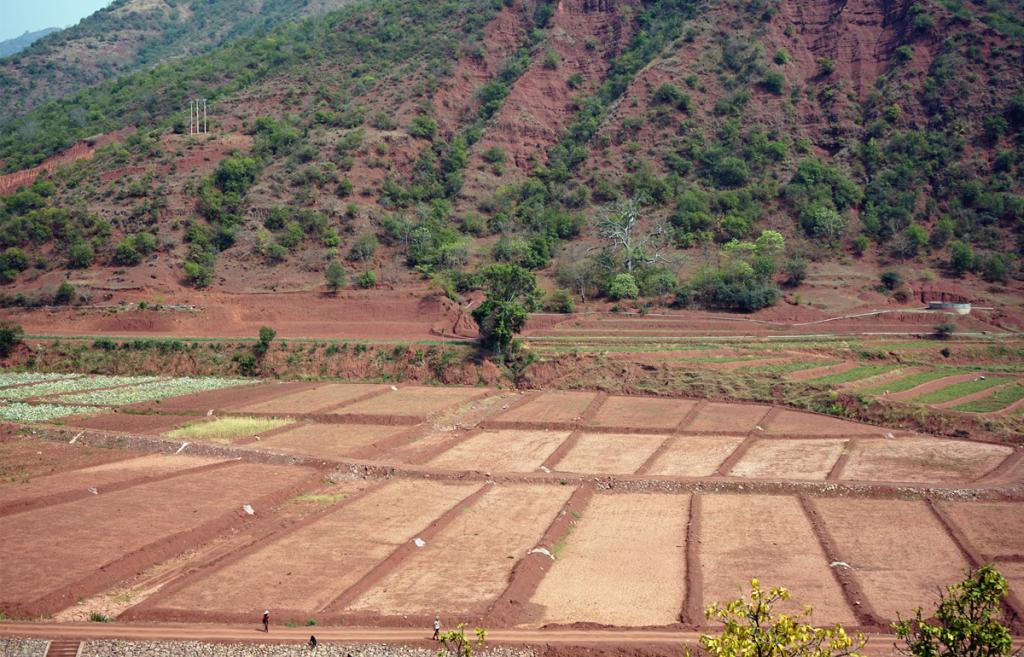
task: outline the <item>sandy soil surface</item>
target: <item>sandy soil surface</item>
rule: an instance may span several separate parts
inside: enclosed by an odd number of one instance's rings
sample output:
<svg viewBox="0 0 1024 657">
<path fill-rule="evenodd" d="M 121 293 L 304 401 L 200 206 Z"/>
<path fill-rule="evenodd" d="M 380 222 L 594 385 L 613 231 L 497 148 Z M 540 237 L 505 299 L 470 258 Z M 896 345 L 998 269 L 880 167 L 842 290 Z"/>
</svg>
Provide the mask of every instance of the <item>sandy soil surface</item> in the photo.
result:
<svg viewBox="0 0 1024 657">
<path fill-rule="evenodd" d="M 961 580 L 968 563 L 949 535 L 924 502 L 914 501 L 822 498 L 815 501 L 829 532 L 835 540 L 841 559 L 850 565 L 875 610 L 885 618 L 895 620 L 897 613 L 906 616 L 919 606 L 931 607 L 936 598 L 936 589 Z"/>
<path fill-rule="evenodd" d="M 300 391 L 264 401 L 238 407 L 237 412 L 270 413 L 314 413 L 325 410 L 374 391 L 387 389 L 385 386 L 365 384 L 327 384 L 308 390 Z"/>
<path fill-rule="evenodd" d="M 685 544 L 689 504 L 689 495 L 623 494 L 594 496 L 562 546 L 555 546 L 556 560 L 530 602 L 541 606 L 541 620 L 546 623 L 570 623 L 581 621 L 623 626 L 665 625 L 677 622 L 684 602 L 686 577 Z"/>
<path fill-rule="evenodd" d="M 482 432 L 456 445 L 429 462 L 429 466 L 449 469 L 466 470 L 483 470 L 497 472 L 528 472 L 536 470 L 545 460 L 569 435 L 569 431 L 551 431 L 500 430 Z"/>
<path fill-rule="evenodd" d="M 178 534 L 196 529 L 227 514 L 240 514 L 243 503 L 258 504 L 262 500 L 309 479 L 311 472 L 304 468 L 238 464 L 228 467 L 138 486 L 125 490 L 36 510 L 0 519 L 0 534 L 4 535 L 5 558 L 0 561 L 0 581 L 4 581 L 2 607 L 59 608 L 64 605 L 31 605 L 42 598 L 66 589 L 65 605 L 83 592 L 91 593 L 100 588 L 101 568 L 116 580 L 114 564 L 131 569 L 132 563 L 125 556 Z"/>
<path fill-rule="evenodd" d="M 590 422 L 590 426 L 642 428 L 672 430 L 686 417 L 689 411 L 696 405 L 696 401 L 688 400 L 664 399 L 636 397 L 609 397 L 600 407 Z"/>
<path fill-rule="evenodd" d="M 732 469 L 729 474 L 734 476 L 758 478 L 824 480 L 841 454 L 847 441 L 839 439 L 808 440 L 804 439 L 764 439 L 756 441 Z"/>
<path fill-rule="evenodd" d="M 306 424 L 244 445 L 251 449 L 265 449 L 332 459 L 351 457 L 367 456 L 378 451 L 377 447 L 382 443 L 403 432 L 405 428 L 382 425 L 346 424 L 337 425 Z"/>
<path fill-rule="evenodd" d="M 723 461 L 745 440 L 740 436 L 679 436 L 671 439 L 666 450 L 660 454 L 647 470 L 647 474 L 695 477 L 712 476 Z"/>
<path fill-rule="evenodd" d="M 685 426 L 685 430 L 706 432 L 737 433 L 745 433 L 752 430 L 771 408 L 767 406 L 739 404 L 717 403 L 708 403 L 698 413 L 694 419 Z"/>
<path fill-rule="evenodd" d="M 855 441 L 850 451 L 850 457 L 839 478 L 846 480 L 908 482 L 919 483 L 967 483 L 984 475 L 996 467 L 1013 452 L 1011 447 L 964 441 L 924 438 L 902 438 L 898 439 L 860 439 Z"/>
<path fill-rule="evenodd" d="M 221 459 L 157 454 L 142 456 L 67 472 L 34 478 L 25 483 L 0 485 L 0 509 L 16 501 L 26 501 L 32 498 L 45 497 L 73 492 L 90 492 L 90 488 L 96 489 L 96 494 L 104 494 L 106 487 L 141 478 L 165 475 L 218 462 Z"/>
<path fill-rule="evenodd" d="M 701 522 L 701 559 L 703 570 L 705 604 L 729 601 L 739 597 L 740 586 L 749 591 L 749 579 L 759 578 L 763 586 L 784 586 L 792 592 L 793 598 L 779 609 L 798 610 L 804 604 L 813 604 L 814 619 L 819 622 L 852 624 L 856 620 L 829 568 L 828 561 L 814 532 L 798 501 L 792 497 L 752 495 L 705 495 L 703 501 L 703 512 Z"/>
<path fill-rule="evenodd" d="M 427 415 L 442 411 L 488 393 L 486 389 L 421 386 L 408 386 L 345 407 L 341 412 L 347 414 L 396 415 Z"/>
<path fill-rule="evenodd" d="M 548 392 L 543 393 L 531 400 L 500 415 L 496 419 L 504 421 L 554 422 L 568 423 L 579 419 L 596 397 L 596 393 L 584 392 Z"/>
<path fill-rule="evenodd" d="M 180 610 L 186 615 L 191 611 L 242 613 L 258 618 L 263 609 L 303 611 L 311 614 L 323 608 L 383 560 L 400 545 L 412 540 L 421 529 L 474 491 L 479 486 L 415 481 L 398 481 L 384 484 L 269 543 L 248 551 L 238 559 L 158 601 L 154 606 Z"/>
<path fill-rule="evenodd" d="M 663 435 L 629 434 L 592 434 L 582 433 L 576 443 L 555 466 L 556 471 L 567 472 L 613 474 L 632 474 L 639 469 L 667 438 Z"/>
<path fill-rule="evenodd" d="M 394 571 L 350 606 L 352 610 L 373 612 L 385 616 L 399 616 L 403 614 L 433 614 L 441 606 L 451 615 L 477 610 L 497 598 L 507 584 L 514 565 L 536 544 L 560 508 L 564 505 L 572 491 L 569 487 L 515 485 L 496 486 L 456 518 L 422 549 L 414 553 Z"/>
<path fill-rule="evenodd" d="M 825 416 L 786 410 L 782 410 L 778 414 L 766 421 L 764 427 L 767 433 L 774 434 L 819 435 L 839 435 L 843 436 L 860 435 L 882 435 L 886 430 L 879 427 L 857 423 Z"/>
<path fill-rule="evenodd" d="M 1024 557 L 1024 513 L 1020 504 L 991 502 L 958 503 L 938 502 L 949 518 L 963 533 L 969 543 L 988 561 L 1001 556 Z"/>
</svg>

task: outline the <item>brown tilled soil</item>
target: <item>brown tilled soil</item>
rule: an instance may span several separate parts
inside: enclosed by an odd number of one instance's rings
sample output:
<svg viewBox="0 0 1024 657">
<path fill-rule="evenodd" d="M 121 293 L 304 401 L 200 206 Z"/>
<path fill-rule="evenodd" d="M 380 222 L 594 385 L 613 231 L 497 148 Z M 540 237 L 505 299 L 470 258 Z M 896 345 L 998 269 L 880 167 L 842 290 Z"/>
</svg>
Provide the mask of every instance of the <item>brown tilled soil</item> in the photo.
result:
<svg viewBox="0 0 1024 657">
<path fill-rule="evenodd" d="M 237 555 L 214 571 L 189 579 L 184 585 L 150 600 L 145 606 L 162 619 L 187 620 L 206 613 L 223 617 L 257 618 L 268 604 L 274 607 L 275 614 L 287 614 L 284 610 L 311 615 L 328 606 L 399 547 L 415 538 L 420 530 L 477 489 L 476 485 L 405 481 L 398 481 L 377 486 L 341 504 L 334 510 L 310 523 L 301 523 L 283 535 L 275 536 Z"/>
<path fill-rule="evenodd" d="M 590 405 L 596 398 L 596 393 L 586 392 L 546 392 L 535 396 L 523 404 L 495 417 L 501 421 L 552 422 L 561 422 L 566 423 L 579 420 Z"/>
<path fill-rule="evenodd" d="M 763 427 L 767 433 L 781 435 L 789 434 L 796 435 L 837 435 L 841 436 L 862 435 L 881 435 L 886 431 L 879 427 L 847 421 L 830 417 L 815 415 L 794 411 L 782 410 L 764 422 Z"/>
<path fill-rule="evenodd" d="M 685 598 L 686 566 L 685 561 L 689 495 L 665 496 L 645 494 L 594 495 L 575 523 L 575 528 L 555 548 L 555 561 L 533 596 L 525 613 L 532 622 L 567 624 L 586 622 L 612 626 L 646 626 L 669 625 L 678 622 Z"/>
<path fill-rule="evenodd" d="M 264 413 L 308 413 L 325 412 L 353 400 L 374 392 L 387 390 L 387 386 L 366 384 L 325 384 L 309 389 L 302 390 L 255 403 L 236 406 L 232 409 L 239 412 Z"/>
<path fill-rule="evenodd" d="M 925 483 L 965 484 L 983 476 L 995 468 L 1014 452 L 1009 446 L 993 445 L 973 442 L 924 438 L 901 438 L 897 439 L 858 439 L 854 441 L 850 450 L 850 457 L 843 470 L 840 478 L 847 480 L 895 481 Z"/>
<path fill-rule="evenodd" d="M 961 580 L 969 564 L 942 525 L 931 512 L 926 503 L 917 501 L 839 499 L 817 499 L 815 503 L 822 515 L 830 534 L 834 537 L 841 560 L 848 563 L 877 612 L 891 620 L 899 613 L 906 617 L 918 606 L 931 607 L 939 588 Z"/>
<path fill-rule="evenodd" d="M 405 432 L 406 428 L 383 425 L 345 424 L 338 425 L 306 424 L 294 428 L 290 428 L 267 437 L 261 436 L 258 441 L 246 441 L 245 447 L 257 450 L 269 450 L 332 459 L 371 457 L 387 450 L 391 439 Z"/>
<path fill-rule="evenodd" d="M 977 502 L 959 504 L 937 503 L 947 515 L 950 520 L 962 531 L 966 539 L 971 545 L 984 559 L 990 561 L 1008 557 L 1018 559 L 1024 556 L 1024 547 L 1021 543 L 1021 538 L 1024 534 L 1024 516 L 1019 505 L 1014 503 Z"/>
<path fill-rule="evenodd" d="M 392 618 L 408 615 L 428 616 L 435 613 L 441 600 L 449 615 L 461 615 L 467 612 L 481 611 L 502 592 L 517 560 L 536 544 L 544 530 L 573 491 L 567 487 L 496 485 L 467 510 L 460 513 L 436 536 L 422 548 L 412 554 L 397 568 L 351 604 L 351 611 Z"/>
<path fill-rule="evenodd" d="M 301 468 L 239 464 L 233 466 L 141 485 L 121 491 L 57 505 L 22 514 L 0 518 L 0 531 L 5 537 L 6 558 L 0 561 L 0 578 L 4 583 L 0 606 L 9 612 L 32 616 L 51 612 L 65 607 L 80 596 L 95 593 L 139 569 L 180 552 L 184 547 L 244 522 L 243 503 L 267 509 L 298 486 L 309 483 L 311 471 Z M 40 531 L 48 539 L 40 541 Z"/>
<path fill-rule="evenodd" d="M 216 458 L 163 455 L 145 455 L 137 457 L 59 473 L 36 477 L 22 483 L 0 485 L 0 515 L 22 511 L 34 502 L 50 504 L 72 500 L 90 495 L 106 494 L 112 491 L 151 480 L 169 477 L 222 461 Z"/>
<path fill-rule="evenodd" d="M 880 628 L 909 603 L 929 605 L 931 589 L 967 563 L 1015 564 L 1024 557 L 1023 531 L 1011 521 L 1019 495 L 1019 455 L 1003 445 L 922 437 L 874 438 L 857 424 L 766 406 L 572 393 L 562 396 L 576 407 L 558 416 L 557 392 L 498 396 L 480 388 L 422 388 L 439 394 L 389 405 L 385 414 L 326 419 L 318 398 L 314 414 L 296 415 L 298 425 L 226 446 L 194 446 L 205 458 L 157 455 L 0 485 L 0 532 L 16 537 L 0 575 L 18 598 L 1 604 L 15 614 L 62 609 L 62 618 L 82 618 L 93 608 L 123 613 L 122 620 L 243 622 L 269 606 L 278 620 L 315 618 L 320 625 L 420 627 L 435 614 L 497 628 L 548 624 L 578 627 L 703 627 L 703 604 L 736 597 L 750 576 L 793 590 L 794 607 L 812 602 L 818 619 Z M 558 418 L 549 429 L 486 428 L 491 418 L 532 407 Z M 174 451 L 158 438 L 86 431 L 79 441 Z M 336 398 L 369 402 L 421 391 L 413 386 L 355 397 L 341 384 L 332 384 Z M 31 440 L 64 451 L 96 449 L 66 443 L 79 429 L 52 429 L 65 443 Z M 414 425 L 394 426 L 392 419 L 435 408 L 449 408 Z M 693 426 L 738 426 L 740 434 L 686 433 Z M 616 424 L 657 423 L 659 409 L 673 418 L 649 429 L 618 430 Z M 206 409 L 210 397 L 195 395 L 190 406 Z M 241 513 L 243 503 L 255 504 L 255 518 Z M 39 527 L 62 536 L 57 545 Z M 960 502 L 968 494 L 992 501 Z M 20 573 L 45 571 L 41 580 Z M 985 487 L 968 488 L 980 476 Z"/>
<path fill-rule="evenodd" d="M 679 436 L 671 439 L 666 448 L 648 467 L 646 474 L 691 477 L 704 477 L 713 475 L 719 467 L 744 441 L 743 436 Z"/>
<path fill-rule="evenodd" d="M 128 413 L 112 411 L 95 415 L 73 416 L 63 421 L 67 426 L 134 433 L 160 433 L 186 422 L 197 420 L 197 415 L 173 415 Z"/>
<path fill-rule="evenodd" d="M 705 495 L 702 502 L 701 543 L 700 557 L 703 570 L 704 598 L 706 602 L 736 599 L 739 587 L 749 588 L 749 579 L 759 578 L 764 585 L 775 586 L 785 584 L 795 597 L 778 608 L 790 611 L 799 610 L 805 604 L 814 604 L 816 622 L 853 624 L 856 620 L 830 568 L 820 543 L 798 501 L 791 497 L 748 495 Z"/>
<path fill-rule="evenodd" d="M 736 404 L 708 403 L 697 414 L 693 419 L 683 427 L 685 431 L 732 433 L 745 433 L 752 430 L 763 419 L 770 409 L 770 406 Z"/>
<path fill-rule="evenodd" d="M 127 459 L 141 455 L 130 451 L 105 449 L 82 445 L 72 445 L 38 440 L 17 436 L 12 425 L 0 425 L 0 485 L 22 484 L 27 483 L 34 478 Z"/>
<path fill-rule="evenodd" d="M 659 399 L 636 397 L 614 397 L 606 400 L 601 406 L 590 422 L 591 426 L 638 428 L 645 429 L 673 429 L 684 419 L 695 406 L 697 402 L 690 400 Z"/>
<path fill-rule="evenodd" d="M 554 469 L 561 472 L 612 474 L 631 474 L 637 471 L 665 441 L 667 437 L 663 435 L 582 433 L 578 438 L 576 444 L 555 464 Z"/>
<path fill-rule="evenodd" d="M 798 479 L 825 480 L 846 445 L 846 440 L 805 440 L 767 439 L 756 441 L 729 473 L 734 476 L 773 479 Z"/>
<path fill-rule="evenodd" d="M 454 446 L 428 462 L 431 467 L 456 470 L 484 470 L 490 472 L 530 472 L 539 468 L 545 461 L 569 436 L 569 431 L 521 430 L 499 430 L 481 432 Z"/>
</svg>

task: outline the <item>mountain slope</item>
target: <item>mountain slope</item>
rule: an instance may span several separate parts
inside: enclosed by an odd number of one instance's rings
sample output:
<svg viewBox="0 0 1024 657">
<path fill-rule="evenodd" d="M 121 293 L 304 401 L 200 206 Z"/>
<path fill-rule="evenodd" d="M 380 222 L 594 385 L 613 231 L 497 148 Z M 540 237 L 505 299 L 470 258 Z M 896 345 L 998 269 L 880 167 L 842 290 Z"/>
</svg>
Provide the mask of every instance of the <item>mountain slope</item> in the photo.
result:
<svg viewBox="0 0 1024 657">
<path fill-rule="evenodd" d="M 36 41 L 54 32 L 58 32 L 60 28 L 51 27 L 31 32 L 27 31 L 20 36 L 5 40 L 0 42 L 0 58 L 7 57 L 23 50 Z"/>
<path fill-rule="evenodd" d="M 320 284 L 327 262 L 341 258 L 358 284 L 401 286 L 428 275 L 455 295 L 474 286 L 472 271 L 481 263 L 506 260 L 541 272 L 546 285 L 572 288 L 581 297 L 644 297 L 733 310 L 754 310 L 779 300 L 781 284 L 793 304 L 802 296 L 820 304 L 899 303 L 924 285 L 1000 303 L 1019 303 L 1024 219 L 1024 18 L 1012 4 L 894 0 L 529 0 L 427 2 L 423 0 L 357 2 L 320 19 L 304 21 L 101 85 L 34 111 L 0 129 L 0 155 L 8 172 L 22 169 L 87 137 L 134 126 L 138 131 L 4 203 L 2 245 L 42 259 L 28 272 L 15 257 L 5 275 L 16 287 L 47 285 L 64 267 L 83 267 L 82 284 L 149 271 L 170 290 L 184 284 L 244 291 L 308 288 Z M 623 248 L 601 223 L 614 204 L 632 199 L 638 218 L 634 240 Z M 184 98 L 200 94 L 211 99 L 212 133 L 200 138 L 186 136 Z M 882 270 L 893 270 L 904 279 L 877 291 Z M 934 279 L 963 278 L 957 285 Z"/>
<path fill-rule="evenodd" d="M 91 85 L 169 60 L 199 55 L 236 38 L 268 29 L 290 20 L 323 14 L 344 4 L 345 0 L 116 0 L 107 7 L 80 21 L 77 25 L 38 41 L 19 54 L 0 62 L 0 105 L 4 110 L 1 122 L 24 113 L 50 100 L 72 94 Z M 0 58 L 12 54 L 0 52 Z"/>
</svg>

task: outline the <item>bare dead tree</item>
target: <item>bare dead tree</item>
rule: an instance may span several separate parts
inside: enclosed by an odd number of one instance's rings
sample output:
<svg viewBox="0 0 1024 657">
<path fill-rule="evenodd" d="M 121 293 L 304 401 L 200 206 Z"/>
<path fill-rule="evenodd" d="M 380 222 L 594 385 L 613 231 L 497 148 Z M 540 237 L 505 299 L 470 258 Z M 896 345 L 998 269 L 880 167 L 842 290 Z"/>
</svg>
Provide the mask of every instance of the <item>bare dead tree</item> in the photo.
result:
<svg viewBox="0 0 1024 657">
<path fill-rule="evenodd" d="M 641 205 L 634 199 L 629 199 L 618 203 L 604 207 L 597 219 L 596 228 L 599 236 L 608 242 L 608 247 L 617 255 L 621 255 L 627 272 L 632 274 L 635 268 L 641 265 L 653 265 L 664 261 L 664 238 L 668 231 L 666 224 L 662 221 L 658 221 L 647 231 L 641 225 Z"/>
</svg>

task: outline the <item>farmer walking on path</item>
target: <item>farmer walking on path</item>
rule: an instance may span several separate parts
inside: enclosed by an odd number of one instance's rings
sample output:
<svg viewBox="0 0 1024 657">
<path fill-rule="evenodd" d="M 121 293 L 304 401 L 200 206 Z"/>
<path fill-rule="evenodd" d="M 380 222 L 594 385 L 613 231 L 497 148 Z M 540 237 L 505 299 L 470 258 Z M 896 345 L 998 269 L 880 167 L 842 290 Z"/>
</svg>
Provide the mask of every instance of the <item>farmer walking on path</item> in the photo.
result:
<svg viewBox="0 0 1024 657">
<path fill-rule="evenodd" d="M 432 640 L 439 641 L 439 635 L 441 627 L 441 623 L 439 617 L 435 616 L 433 623 L 433 633 Z"/>
<path fill-rule="evenodd" d="M 265 610 L 262 617 L 262 622 L 265 632 L 269 634 L 269 610 Z"/>
</svg>

